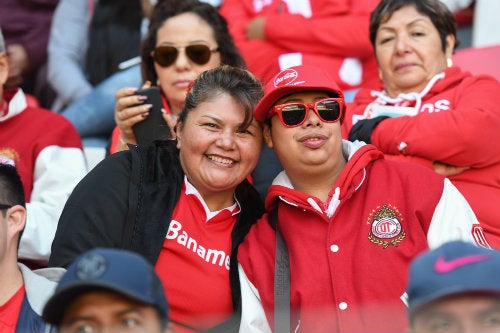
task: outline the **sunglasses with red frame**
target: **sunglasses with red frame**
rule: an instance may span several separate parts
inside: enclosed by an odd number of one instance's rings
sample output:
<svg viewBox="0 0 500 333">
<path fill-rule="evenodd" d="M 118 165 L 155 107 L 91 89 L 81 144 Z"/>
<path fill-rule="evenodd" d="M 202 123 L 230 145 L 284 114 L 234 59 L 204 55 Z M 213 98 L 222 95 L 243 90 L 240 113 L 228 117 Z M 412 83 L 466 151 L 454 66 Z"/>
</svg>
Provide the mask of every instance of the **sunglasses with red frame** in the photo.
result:
<svg viewBox="0 0 500 333">
<path fill-rule="evenodd" d="M 336 122 L 340 120 L 345 108 L 345 103 L 343 98 L 327 98 L 311 103 L 294 102 L 276 105 L 271 109 L 268 118 L 269 118 L 275 113 L 277 114 L 281 122 L 285 127 L 292 128 L 302 125 L 307 118 L 310 110 L 313 110 L 316 114 L 323 122 L 332 123 Z"/>
</svg>

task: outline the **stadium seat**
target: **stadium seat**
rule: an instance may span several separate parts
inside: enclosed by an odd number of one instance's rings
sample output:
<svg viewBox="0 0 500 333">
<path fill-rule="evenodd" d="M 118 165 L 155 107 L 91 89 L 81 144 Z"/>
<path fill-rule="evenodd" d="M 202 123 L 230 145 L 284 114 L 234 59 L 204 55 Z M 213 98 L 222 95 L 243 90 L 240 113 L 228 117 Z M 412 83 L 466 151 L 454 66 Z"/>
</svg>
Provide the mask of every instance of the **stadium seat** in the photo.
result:
<svg viewBox="0 0 500 333">
<path fill-rule="evenodd" d="M 453 57 L 453 63 L 465 70 L 469 71 L 474 74 L 488 74 L 493 76 L 500 81 L 500 44 L 483 47 L 473 47 L 457 50 Z"/>
</svg>

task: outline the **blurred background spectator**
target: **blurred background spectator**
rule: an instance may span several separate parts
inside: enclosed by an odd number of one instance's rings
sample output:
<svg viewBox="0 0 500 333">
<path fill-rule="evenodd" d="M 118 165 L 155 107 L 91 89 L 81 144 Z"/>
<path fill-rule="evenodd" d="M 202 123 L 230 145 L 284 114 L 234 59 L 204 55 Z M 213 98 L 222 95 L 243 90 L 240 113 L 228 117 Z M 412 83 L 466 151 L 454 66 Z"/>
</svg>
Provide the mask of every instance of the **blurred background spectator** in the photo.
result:
<svg viewBox="0 0 500 333">
<path fill-rule="evenodd" d="M 9 72 L 5 87 L 20 86 L 24 92 L 35 96 L 40 104 L 49 109 L 55 94 L 47 83 L 46 71 L 47 55 L 47 47 L 52 17 L 59 0 L 0 0 L 0 24 L 5 40 L 9 62 Z"/>
<path fill-rule="evenodd" d="M 368 86 L 378 81 L 376 63 L 368 37 L 368 25 L 370 13 L 377 4 L 379 0 L 359 0 L 355 1 L 335 0 L 303 0 L 299 1 L 281 0 L 224 0 L 219 10 L 228 21 L 230 30 L 251 71 L 265 83 L 277 72 L 288 67 L 304 64 L 320 66 L 331 74 L 345 93 L 347 101 L 352 99 L 351 91 L 363 86 Z"/>
<path fill-rule="evenodd" d="M 22 89 L 14 87 L 3 90 L 8 76 L 9 66 L 1 32 L 0 30 L 0 161 L 11 164 L 16 166 L 23 182 L 27 205 L 27 222 L 21 239 L 18 256 L 32 267 L 46 265 L 50 254 L 51 246 L 56 230 L 59 217 L 66 201 L 74 187 L 87 171 L 87 167 L 80 139 L 77 132 L 70 122 L 60 115 L 29 104 Z"/>
<path fill-rule="evenodd" d="M 480 47 L 500 44 L 500 24 L 498 24 L 498 20 L 500 11 L 500 1 L 482 0 L 475 0 L 472 30 L 472 47 Z"/>
<path fill-rule="evenodd" d="M 77 0 L 61 0 L 55 12 L 51 30 L 48 51 L 48 80 L 58 94 L 52 110 L 60 112 L 74 124 L 82 138 L 84 146 L 106 147 L 114 125 L 114 107 L 116 90 L 124 86 L 139 86 L 141 82 L 139 59 L 139 47 L 142 36 L 147 30 L 148 20 L 153 4 L 148 0 L 93 0 L 89 1 Z"/>
</svg>

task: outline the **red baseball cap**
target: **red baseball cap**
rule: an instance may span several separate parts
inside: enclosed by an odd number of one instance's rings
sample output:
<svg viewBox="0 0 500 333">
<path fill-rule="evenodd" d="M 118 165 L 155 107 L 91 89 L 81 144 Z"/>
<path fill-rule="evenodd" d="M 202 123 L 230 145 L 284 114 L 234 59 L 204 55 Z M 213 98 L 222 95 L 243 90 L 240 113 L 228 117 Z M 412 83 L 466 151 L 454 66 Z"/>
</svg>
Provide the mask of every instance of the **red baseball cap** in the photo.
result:
<svg viewBox="0 0 500 333">
<path fill-rule="evenodd" d="M 326 71 L 318 67 L 309 65 L 301 65 L 288 68 L 281 71 L 265 85 L 265 94 L 254 110 L 254 116 L 258 122 L 264 122 L 267 117 L 269 111 L 278 100 L 287 95 L 300 91 L 305 91 L 318 90 L 330 92 L 335 94 L 342 99 L 344 98 L 343 92 L 339 88 L 334 79 L 330 77 Z M 342 122 L 345 110 L 343 110 L 340 121 Z"/>
</svg>

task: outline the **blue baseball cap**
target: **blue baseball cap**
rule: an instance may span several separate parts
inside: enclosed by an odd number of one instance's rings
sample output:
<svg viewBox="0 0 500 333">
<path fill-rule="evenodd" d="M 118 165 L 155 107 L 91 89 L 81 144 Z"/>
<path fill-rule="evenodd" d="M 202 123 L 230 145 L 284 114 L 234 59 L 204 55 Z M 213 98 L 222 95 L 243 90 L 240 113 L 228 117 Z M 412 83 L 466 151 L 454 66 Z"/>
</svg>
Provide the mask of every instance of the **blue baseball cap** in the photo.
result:
<svg viewBox="0 0 500 333">
<path fill-rule="evenodd" d="M 500 251 L 481 247 L 462 241 L 450 241 L 433 250 L 428 251 L 416 257 L 410 265 L 408 286 L 409 314 L 411 318 L 415 311 L 427 304 L 445 297 L 454 295 L 474 292 L 500 295 Z"/>
<path fill-rule="evenodd" d="M 77 257 L 68 268 L 56 287 L 55 291 L 44 307 L 42 315 L 43 319 L 50 324 L 59 325 L 66 309 L 77 297 L 88 291 L 95 290 L 105 290 L 114 292 L 136 301 L 156 307 L 161 319 L 168 320 L 168 306 L 163 286 L 152 265 L 141 256 L 136 253 L 121 249 L 101 248 L 95 248 Z"/>
</svg>

